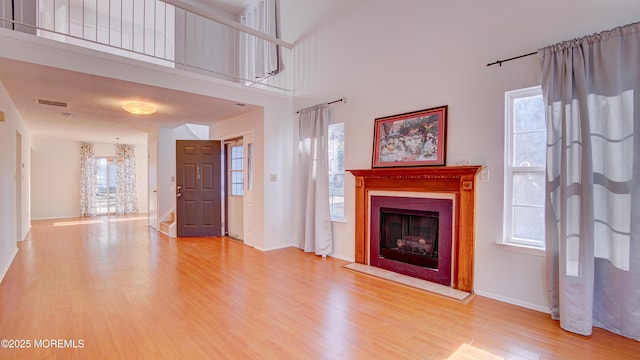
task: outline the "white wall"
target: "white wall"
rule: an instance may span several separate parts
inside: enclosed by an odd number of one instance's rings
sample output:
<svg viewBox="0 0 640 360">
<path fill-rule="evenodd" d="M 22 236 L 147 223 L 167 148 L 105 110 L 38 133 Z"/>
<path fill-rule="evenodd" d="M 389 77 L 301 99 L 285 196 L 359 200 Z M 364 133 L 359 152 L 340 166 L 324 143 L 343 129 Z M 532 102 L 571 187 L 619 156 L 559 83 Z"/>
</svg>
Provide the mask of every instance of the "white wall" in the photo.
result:
<svg viewBox="0 0 640 360">
<path fill-rule="evenodd" d="M 212 138 L 219 139 L 226 139 L 240 136 L 250 133 L 254 134 L 253 167 L 254 178 L 253 196 L 255 213 L 253 217 L 254 221 L 254 247 L 261 250 L 270 250 L 297 245 L 297 240 L 292 236 L 294 229 L 292 221 L 294 192 L 292 191 L 294 184 L 293 180 L 294 174 L 292 166 L 293 158 L 293 153 L 291 145 L 293 142 L 292 109 L 290 100 L 271 101 L 267 107 L 213 124 L 210 129 Z"/>
<path fill-rule="evenodd" d="M 32 207 L 34 220 L 75 217 L 80 216 L 80 142 L 68 140 L 34 136 L 32 167 Z"/>
<path fill-rule="evenodd" d="M 148 173 L 147 169 L 148 165 L 148 151 L 147 144 L 135 144 L 136 176 L 136 183 L 137 197 L 138 213 L 148 213 Z"/>
<path fill-rule="evenodd" d="M 30 205 L 30 180 L 31 158 L 30 151 L 32 139 L 30 132 L 2 84 L 0 82 L 0 111 L 4 112 L 5 121 L 0 122 L 0 281 L 2 280 L 17 251 L 16 241 L 25 239 L 30 228 L 30 216 L 32 211 Z M 22 145 L 21 149 L 22 171 L 22 189 L 18 194 L 16 180 L 16 167 L 17 153 L 16 136 L 20 132 Z M 21 199 L 22 209 L 20 214 L 16 213 L 18 199 Z M 18 230 L 18 215 L 20 218 L 21 228 Z"/>
<path fill-rule="evenodd" d="M 230 118 L 223 121 L 212 124 L 210 128 L 210 139 L 223 140 L 242 136 L 250 133 L 254 133 L 254 148 L 252 156 L 252 163 L 254 176 L 253 181 L 254 207 L 256 214 L 252 217 L 254 221 L 253 227 L 255 235 L 253 247 L 263 250 L 265 249 L 264 226 L 264 214 L 269 213 L 263 211 L 264 205 L 265 174 L 264 170 L 265 152 L 255 150 L 258 149 L 264 149 L 264 112 L 262 108 L 254 111 Z"/>
<path fill-rule="evenodd" d="M 298 242 L 293 236 L 293 207 L 295 195 L 293 191 L 295 174 L 292 166 L 294 159 L 294 153 L 291 146 L 294 134 L 292 130 L 294 112 L 291 101 L 281 101 L 264 108 L 264 148 L 256 147 L 254 154 L 262 150 L 264 158 L 264 203 L 262 207 L 265 227 L 264 238 L 264 250 L 276 249 L 287 246 L 297 246 Z M 258 142 L 258 135 L 254 140 Z"/>
<path fill-rule="evenodd" d="M 32 171 L 32 219 L 50 219 L 76 217 L 80 217 L 80 146 L 81 142 L 72 140 L 47 137 L 35 136 L 33 148 Z M 140 213 L 146 213 L 148 208 L 147 195 L 147 149 L 146 144 L 136 144 L 136 152 L 138 209 Z M 95 143 L 93 153 L 97 156 L 115 156 L 115 144 Z"/>
<path fill-rule="evenodd" d="M 175 17 L 176 28 L 175 45 L 175 58 L 178 68 L 186 64 L 190 71 L 212 72 L 209 76 L 218 76 L 214 74 L 221 74 L 223 79 L 232 76 L 237 76 L 237 66 L 235 57 L 237 56 L 236 35 L 232 29 L 216 22 L 176 8 Z M 216 11 L 217 16 L 235 21 L 235 17 L 223 11 Z"/>
<path fill-rule="evenodd" d="M 533 56 L 489 68 L 486 63 L 531 52 L 548 45 L 640 20 L 640 2 L 628 0 L 613 2 L 609 0 L 545 0 L 524 2 L 503 0 L 471 1 L 352 0 L 344 1 L 281 0 L 282 39 L 296 44 L 296 94 L 295 109 L 344 97 L 348 103 L 331 105 L 333 122 L 345 122 L 346 145 L 345 164 L 346 169 L 370 168 L 374 118 L 444 105 L 449 105 L 447 164 L 452 165 L 464 160 L 490 168 L 490 181 L 478 183 L 475 261 L 475 291 L 480 294 L 540 310 L 547 310 L 544 282 L 543 257 L 509 250 L 495 244 L 502 238 L 504 91 L 539 85 L 540 73 L 537 57 Z M 348 176 L 345 182 L 346 222 L 334 224 L 336 242 L 334 256 L 349 259 L 354 258 L 354 177 Z"/>
<path fill-rule="evenodd" d="M 158 183 L 158 216 L 160 221 L 171 212 L 175 213 L 176 201 L 175 192 L 176 162 L 176 140 L 199 140 L 196 135 L 183 125 L 174 129 L 160 129 L 158 133 L 158 163 L 157 167 L 158 171 L 157 179 Z"/>
</svg>

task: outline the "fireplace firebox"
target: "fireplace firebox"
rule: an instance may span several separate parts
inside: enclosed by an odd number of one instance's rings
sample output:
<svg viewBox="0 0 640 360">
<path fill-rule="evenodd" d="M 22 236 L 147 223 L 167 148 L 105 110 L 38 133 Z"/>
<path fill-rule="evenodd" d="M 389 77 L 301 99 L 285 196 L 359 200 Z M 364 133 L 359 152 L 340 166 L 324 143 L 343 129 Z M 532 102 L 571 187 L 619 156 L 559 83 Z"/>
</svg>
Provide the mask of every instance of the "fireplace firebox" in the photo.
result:
<svg viewBox="0 0 640 360">
<path fill-rule="evenodd" d="M 387 208 L 380 208 L 380 256 L 386 259 L 394 260 L 431 269 L 438 269 L 438 220 L 439 214 L 435 212 Z"/>
<path fill-rule="evenodd" d="M 370 259 L 371 265 L 407 275 L 451 286 L 452 240 L 452 213 L 453 201 L 449 199 L 421 197 L 377 196 L 371 196 L 371 230 Z"/>
</svg>

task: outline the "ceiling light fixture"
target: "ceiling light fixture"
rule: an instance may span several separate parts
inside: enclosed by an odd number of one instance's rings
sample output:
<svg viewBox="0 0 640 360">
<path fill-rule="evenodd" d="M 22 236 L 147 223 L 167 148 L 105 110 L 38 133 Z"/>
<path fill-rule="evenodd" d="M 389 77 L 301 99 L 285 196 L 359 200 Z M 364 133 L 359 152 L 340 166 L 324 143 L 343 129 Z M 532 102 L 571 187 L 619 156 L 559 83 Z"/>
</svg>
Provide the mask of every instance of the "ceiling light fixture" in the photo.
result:
<svg viewBox="0 0 640 360">
<path fill-rule="evenodd" d="M 128 112 L 134 114 L 141 114 L 145 115 L 152 114 L 158 109 L 155 105 L 145 102 L 139 101 L 131 101 L 123 104 L 122 108 Z"/>
</svg>

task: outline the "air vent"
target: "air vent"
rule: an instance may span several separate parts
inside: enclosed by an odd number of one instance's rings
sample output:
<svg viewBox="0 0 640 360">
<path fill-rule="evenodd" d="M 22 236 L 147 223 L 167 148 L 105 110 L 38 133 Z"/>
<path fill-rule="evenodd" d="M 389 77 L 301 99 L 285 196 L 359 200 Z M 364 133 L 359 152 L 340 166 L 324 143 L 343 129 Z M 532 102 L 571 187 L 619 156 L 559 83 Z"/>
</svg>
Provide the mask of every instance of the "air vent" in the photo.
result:
<svg viewBox="0 0 640 360">
<path fill-rule="evenodd" d="M 37 99 L 38 104 L 45 105 L 60 107 L 65 107 L 65 108 L 69 105 L 67 104 L 68 103 L 55 101 L 42 99 Z"/>
</svg>

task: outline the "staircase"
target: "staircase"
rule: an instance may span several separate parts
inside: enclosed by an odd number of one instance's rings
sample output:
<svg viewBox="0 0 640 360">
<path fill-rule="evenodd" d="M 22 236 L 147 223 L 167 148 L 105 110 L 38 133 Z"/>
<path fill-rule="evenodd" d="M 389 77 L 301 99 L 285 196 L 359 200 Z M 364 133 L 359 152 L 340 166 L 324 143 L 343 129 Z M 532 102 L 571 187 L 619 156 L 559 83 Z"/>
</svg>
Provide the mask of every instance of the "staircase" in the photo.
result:
<svg viewBox="0 0 640 360">
<path fill-rule="evenodd" d="M 173 238 L 177 236 L 177 228 L 176 219 L 174 211 L 172 211 L 165 216 L 159 225 L 159 231 L 164 234 L 168 236 Z"/>
</svg>

